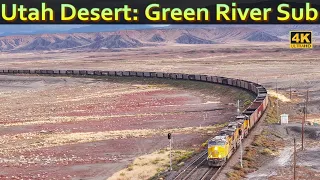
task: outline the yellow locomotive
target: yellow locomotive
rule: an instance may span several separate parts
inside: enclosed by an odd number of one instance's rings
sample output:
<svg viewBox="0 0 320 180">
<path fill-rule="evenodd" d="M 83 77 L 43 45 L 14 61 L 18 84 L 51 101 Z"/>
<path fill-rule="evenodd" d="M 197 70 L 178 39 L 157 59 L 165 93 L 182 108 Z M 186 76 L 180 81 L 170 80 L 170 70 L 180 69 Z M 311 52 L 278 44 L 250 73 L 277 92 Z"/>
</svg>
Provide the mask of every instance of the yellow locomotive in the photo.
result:
<svg viewBox="0 0 320 180">
<path fill-rule="evenodd" d="M 209 166 L 218 167 L 223 165 L 231 156 L 235 151 L 240 144 L 240 140 L 248 135 L 249 129 L 249 120 L 248 116 L 237 116 L 236 121 L 234 122 L 230 122 L 227 127 L 221 130 L 219 135 L 213 138 L 208 141 L 208 154 L 207 158 Z"/>
<path fill-rule="evenodd" d="M 208 141 L 208 156 L 207 158 L 209 167 L 210 166 L 219 166 L 223 165 L 230 156 L 230 141 L 228 136 L 217 136 Z"/>
</svg>

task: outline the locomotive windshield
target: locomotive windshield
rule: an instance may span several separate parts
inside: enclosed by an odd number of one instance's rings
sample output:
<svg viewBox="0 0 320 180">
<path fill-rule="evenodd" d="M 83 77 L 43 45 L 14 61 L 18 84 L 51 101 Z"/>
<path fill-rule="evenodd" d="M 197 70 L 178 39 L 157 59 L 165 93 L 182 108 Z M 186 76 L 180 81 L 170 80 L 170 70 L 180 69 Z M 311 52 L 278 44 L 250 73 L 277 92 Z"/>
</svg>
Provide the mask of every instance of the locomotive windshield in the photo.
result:
<svg viewBox="0 0 320 180">
<path fill-rule="evenodd" d="M 225 145 L 225 141 L 209 141 L 208 145 L 209 143 L 209 147 L 210 146 Z"/>
</svg>

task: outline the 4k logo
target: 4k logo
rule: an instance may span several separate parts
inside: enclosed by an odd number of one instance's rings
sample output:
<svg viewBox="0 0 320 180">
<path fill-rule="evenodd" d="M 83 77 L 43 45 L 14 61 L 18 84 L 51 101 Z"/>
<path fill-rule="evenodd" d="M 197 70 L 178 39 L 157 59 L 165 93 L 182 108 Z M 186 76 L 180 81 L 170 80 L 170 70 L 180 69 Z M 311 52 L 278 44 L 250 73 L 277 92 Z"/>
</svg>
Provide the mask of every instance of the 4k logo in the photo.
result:
<svg viewBox="0 0 320 180">
<path fill-rule="evenodd" d="M 290 34 L 290 48 L 312 48 L 312 32 L 310 31 L 291 31 Z"/>
</svg>

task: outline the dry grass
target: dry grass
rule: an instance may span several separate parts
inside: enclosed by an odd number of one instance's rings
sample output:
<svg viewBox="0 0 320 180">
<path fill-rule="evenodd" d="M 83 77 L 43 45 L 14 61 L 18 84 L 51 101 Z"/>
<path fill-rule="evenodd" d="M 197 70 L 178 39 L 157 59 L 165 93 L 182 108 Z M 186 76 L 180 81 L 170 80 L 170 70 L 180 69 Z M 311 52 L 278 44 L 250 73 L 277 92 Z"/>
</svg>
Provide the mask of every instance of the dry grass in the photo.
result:
<svg viewBox="0 0 320 180">
<path fill-rule="evenodd" d="M 160 136 L 164 136 L 170 133 L 178 134 L 201 133 L 206 133 L 210 134 L 218 130 L 224 126 L 224 124 L 220 125 L 211 126 L 203 127 L 188 127 L 184 128 L 164 129 L 153 129 L 131 130 L 114 131 L 98 132 L 74 133 L 53 133 L 55 132 L 47 133 L 27 133 L 19 134 L 8 136 L 2 136 L 1 139 L 5 145 L 0 149 L 0 154 L 8 154 L 18 149 L 25 151 L 38 148 L 59 146 L 69 144 L 73 144 L 89 142 L 93 142 L 105 140 L 116 139 L 136 138 L 151 137 L 156 135 Z"/>
<path fill-rule="evenodd" d="M 276 92 L 272 90 L 268 90 L 268 95 L 271 97 L 278 98 L 280 101 L 285 102 L 291 102 L 291 99 L 288 98 L 284 95 Z"/>
<path fill-rule="evenodd" d="M 169 133 L 169 132 L 177 134 L 190 133 L 195 133 L 199 132 L 200 133 L 212 131 L 216 131 L 221 125 L 216 125 L 218 126 L 196 127 L 177 128 L 171 129 L 153 129 L 131 130 L 114 131 L 100 132 L 79 133 L 53 134 L 47 136 L 49 137 L 44 138 L 44 141 L 48 143 L 49 144 L 72 144 L 75 142 L 79 143 L 97 141 L 109 139 L 121 139 L 137 137 L 145 137 L 159 135 L 165 135 Z"/>
<path fill-rule="evenodd" d="M 269 124 L 274 124 L 279 123 L 277 116 L 276 98 L 272 97 L 269 97 L 269 109 L 268 109 L 266 118 L 265 122 L 267 122 Z"/>
<path fill-rule="evenodd" d="M 231 180 L 236 180 L 244 178 L 247 174 L 256 171 L 259 167 L 261 162 L 258 160 L 263 159 L 265 159 L 261 157 L 273 157 L 277 155 L 278 153 L 279 148 L 282 147 L 281 142 L 282 144 L 282 140 L 272 134 L 272 133 L 265 131 L 260 135 L 256 136 L 251 146 L 247 147 L 244 154 L 243 159 L 243 167 L 242 169 L 238 163 L 235 167 L 233 171 L 227 173 L 227 177 Z"/>
<path fill-rule="evenodd" d="M 159 113 L 148 113 L 138 114 L 140 113 L 134 114 L 127 114 L 111 115 L 105 116 L 107 115 L 91 116 L 93 115 L 83 116 L 53 116 L 37 118 L 33 118 L 32 120 L 28 119 L 23 120 L 23 122 L 13 123 L 9 123 L 2 125 L 0 125 L 4 127 L 19 126 L 35 125 L 48 124 L 52 124 L 70 122 L 92 121 L 96 121 L 109 119 L 113 118 L 132 117 L 149 117 L 163 115 L 170 115 L 177 114 L 175 115 L 183 114 L 183 112 L 172 112 L 164 113 L 166 112 L 163 112 Z M 165 106 L 166 105 L 162 106 L 165 107 Z"/>
<path fill-rule="evenodd" d="M 119 77 L 107 77 L 109 83 L 110 82 L 114 82 L 119 83 L 119 82 L 123 84 L 127 83 L 131 84 L 132 83 L 137 83 L 155 88 L 160 88 L 158 87 L 167 88 L 174 88 L 183 89 L 187 90 L 191 92 L 192 91 L 204 94 L 213 94 L 219 97 L 221 97 L 228 96 L 231 100 L 231 101 L 235 102 L 240 99 L 240 105 L 243 110 L 247 105 L 249 105 L 254 98 L 253 94 L 249 94 L 248 92 L 234 87 L 230 87 L 209 83 L 205 83 L 197 81 L 188 81 L 174 80 L 169 81 L 166 79 L 148 78 L 147 81 L 145 79 L 134 77 L 125 77 L 127 78 Z M 99 77 L 95 77 L 93 78 L 104 80 L 104 78 Z M 204 100 L 206 100 L 206 98 L 204 95 Z"/>
<path fill-rule="evenodd" d="M 166 149 L 164 150 L 165 149 L 158 151 L 151 154 L 141 156 L 135 159 L 132 164 L 131 164 L 126 168 L 112 175 L 108 180 L 142 180 L 149 179 L 155 176 L 168 169 L 170 164 L 170 151 Z M 190 157 L 191 156 L 193 152 L 192 151 L 178 150 L 173 150 L 172 153 L 173 164 L 175 165 L 185 159 Z"/>
<path fill-rule="evenodd" d="M 264 155 L 273 155 L 274 154 L 273 151 L 267 148 L 264 149 L 259 152 Z"/>
</svg>

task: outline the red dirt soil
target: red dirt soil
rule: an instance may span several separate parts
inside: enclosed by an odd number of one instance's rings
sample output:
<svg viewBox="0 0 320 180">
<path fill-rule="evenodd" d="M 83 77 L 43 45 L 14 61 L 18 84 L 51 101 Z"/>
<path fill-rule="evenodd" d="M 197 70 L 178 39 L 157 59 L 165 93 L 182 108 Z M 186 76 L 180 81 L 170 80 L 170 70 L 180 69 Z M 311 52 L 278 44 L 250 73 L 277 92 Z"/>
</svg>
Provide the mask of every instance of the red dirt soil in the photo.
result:
<svg viewBox="0 0 320 180">
<path fill-rule="evenodd" d="M 170 87 L 142 87 L 134 85 L 103 82 L 87 79 L 65 79 L 61 82 L 56 78 L 42 77 L 41 82 L 37 82 L 46 84 L 42 87 L 33 87 L 31 91 L 19 91 L 14 86 L 8 95 L 0 94 L 2 101 L 2 123 L 0 129 L 0 139 L 5 145 L 0 151 L 0 167 L 2 167 L 0 178 L 19 179 L 59 179 L 84 178 L 105 179 L 121 169 L 126 167 L 135 157 L 167 147 L 168 141 L 165 134 L 155 135 L 142 135 L 138 137 L 128 137 L 121 139 L 95 140 L 84 142 L 71 141 L 67 143 L 55 144 L 49 147 L 44 147 L 40 144 L 45 141 L 44 137 L 50 137 L 51 135 L 68 134 L 72 137 L 76 133 L 83 132 L 95 134 L 101 132 L 132 130 L 143 130 L 150 131 L 189 127 L 207 126 L 226 122 L 236 113 L 235 106 L 227 105 L 227 100 L 218 98 L 211 94 L 206 94 L 206 102 L 201 93 Z M 174 135 L 174 148 L 181 149 L 197 147 L 211 136 L 193 132 Z M 15 81 L 21 81 L 27 84 L 23 77 L 16 77 Z M 67 80 L 67 85 L 63 82 Z"/>
</svg>

